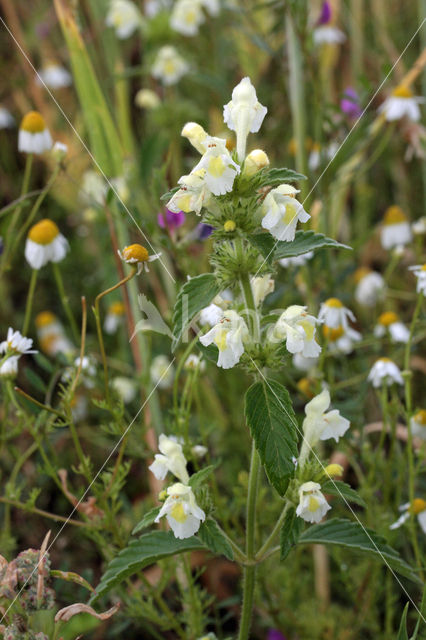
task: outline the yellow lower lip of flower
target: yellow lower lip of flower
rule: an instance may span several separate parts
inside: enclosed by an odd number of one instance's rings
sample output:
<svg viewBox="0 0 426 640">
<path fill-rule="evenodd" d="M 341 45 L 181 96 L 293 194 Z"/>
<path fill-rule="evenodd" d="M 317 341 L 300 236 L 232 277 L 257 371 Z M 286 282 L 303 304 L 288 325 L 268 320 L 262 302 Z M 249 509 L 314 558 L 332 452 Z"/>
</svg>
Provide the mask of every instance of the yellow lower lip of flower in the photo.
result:
<svg viewBox="0 0 426 640">
<path fill-rule="evenodd" d="M 413 92 L 408 88 L 404 86 L 398 86 L 400 87 L 396 87 L 392 92 L 392 95 L 396 97 L 400 97 L 407 98 L 413 97 Z"/>
<path fill-rule="evenodd" d="M 412 514 L 416 515 L 420 513 L 426 509 L 426 501 L 422 499 L 418 498 L 416 498 L 410 506 L 408 510 Z"/>
<path fill-rule="evenodd" d="M 334 308 L 342 308 L 343 306 L 342 302 L 339 299 L 335 298 L 330 298 L 326 300 L 324 304 L 329 307 Z"/>
<path fill-rule="evenodd" d="M 392 312 L 386 312 L 382 314 L 381 314 L 378 320 L 378 323 L 386 327 L 397 322 L 398 322 L 399 319 L 396 313 Z"/>
<path fill-rule="evenodd" d="M 148 261 L 149 254 L 146 248 L 141 245 L 136 243 L 128 246 L 123 251 L 123 256 L 124 260 L 129 261 L 145 262 Z"/>
<path fill-rule="evenodd" d="M 44 119 L 40 113 L 36 111 L 31 111 L 25 115 L 21 123 L 20 128 L 21 129 L 28 132 L 33 134 L 42 132 L 46 129 L 46 125 Z"/>
<path fill-rule="evenodd" d="M 36 316 L 35 320 L 35 324 L 37 328 L 42 328 L 49 325 L 54 323 L 56 321 L 56 317 L 52 312 L 48 311 L 43 311 L 45 312 L 41 312 Z"/>
<path fill-rule="evenodd" d="M 297 211 L 295 207 L 293 205 L 287 204 L 286 207 L 285 213 L 282 218 L 282 223 L 287 225 L 291 223 L 295 218 L 297 215 Z"/>
<path fill-rule="evenodd" d="M 306 340 L 311 341 L 314 337 L 314 331 L 315 327 L 309 322 L 305 320 L 301 320 L 299 324 L 301 325 L 305 332 Z"/>
<path fill-rule="evenodd" d="M 225 164 L 220 156 L 213 156 L 210 160 L 208 166 L 208 172 L 213 176 L 218 178 L 222 176 L 226 168 Z"/>
<path fill-rule="evenodd" d="M 331 342 L 333 342 L 337 340 L 343 336 L 344 332 L 344 330 L 342 326 L 335 328 L 327 327 L 329 326 L 325 325 L 323 327 L 323 334 L 325 338 Z"/>
<path fill-rule="evenodd" d="M 226 349 L 227 345 L 227 331 L 223 329 L 218 329 L 218 330 L 214 339 L 214 341 L 220 351 L 224 351 Z"/>
<path fill-rule="evenodd" d="M 311 512 L 315 512 L 319 507 L 319 503 L 318 499 L 312 496 L 311 495 L 309 499 L 308 510 Z"/>
<path fill-rule="evenodd" d="M 402 209 L 398 205 L 393 205 L 386 210 L 384 216 L 384 224 L 387 225 L 399 224 L 399 223 L 408 221 Z"/>
<path fill-rule="evenodd" d="M 187 514 L 186 514 L 182 503 L 176 503 L 178 504 L 174 505 L 170 512 L 171 517 L 175 520 L 180 523 L 184 523 L 187 519 Z"/>
<path fill-rule="evenodd" d="M 43 219 L 32 227 L 31 228 L 28 234 L 28 238 L 32 241 L 38 244 L 43 245 L 47 245 L 51 243 L 59 234 L 59 230 L 56 224 L 52 220 L 48 219 Z"/>
</svg>

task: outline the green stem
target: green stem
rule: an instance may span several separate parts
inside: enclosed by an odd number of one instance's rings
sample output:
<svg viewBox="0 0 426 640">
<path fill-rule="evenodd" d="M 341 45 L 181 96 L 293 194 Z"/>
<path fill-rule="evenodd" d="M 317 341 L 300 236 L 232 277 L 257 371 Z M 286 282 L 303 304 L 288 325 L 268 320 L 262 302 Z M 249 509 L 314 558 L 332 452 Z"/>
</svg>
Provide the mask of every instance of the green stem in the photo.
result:
<svg viewBox="0 0 426 640">
<path fill-rule="evenodd" d="M 249 562 L 255 560 L 255 539 L 256 517 L 256 506 L 258 489 L 260 465 L 260 459 L 253 440 L 252 447 L 248 492 L 246 522 L 246 557 Z M 244 567 L 243 600 L 238 640 L 248 640 L 251 623 L 254 598 L 254 594 L 256 573 L 256 567 L 254 563 Z"/>
<path fill-rule="evenodd" d="M 264 555 L 269 549 L 272 545 L 274 541 L 276 536 L 280 531 L 289 507 L 291 502 L 287 502 L 284 507 L 281 514 L 276 523 L 271 533 L 256 555 L 256 559 L 260 561 L 262 560 Z"/>
<path fill-rule="evenodd" d="M 80 339 L 80 335 L 78 330 L 76 321 L 72 312 L 68 297 L 65 292 L 63 282 L 58 263 L 52 262 L 52 266 L 54 275 L 62 305 L 69 321 L 74 338 L 77 344 L 79 343 Z"/>
<path fill-rule="evenodd" d="M 22 335 L 26 336 L 29 327 L 31 316 L 32 306 L 33 300 L 36 284 L 38 273 L 38 269 L 32 269 L 30 283 L 27 297 L 25 313 L 23 327 L 22 331 Z"/>
</svg>

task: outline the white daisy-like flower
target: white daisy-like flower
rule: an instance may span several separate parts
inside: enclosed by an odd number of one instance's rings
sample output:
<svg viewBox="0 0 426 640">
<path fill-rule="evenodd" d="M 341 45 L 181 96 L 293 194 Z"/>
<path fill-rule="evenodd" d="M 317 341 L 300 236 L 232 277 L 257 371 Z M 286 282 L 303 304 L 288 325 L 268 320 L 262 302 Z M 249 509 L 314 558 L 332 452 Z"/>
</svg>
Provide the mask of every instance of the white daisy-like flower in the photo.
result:
<svg viewBox="0 0 426 640">
<path fill-rule="evenodd" d="M 269 166 L 270 162 L 268 157 L 266 153 L 261 149 L 255 149 L 249 153 L 246 157 L 244 162 L 243 173 L 246 176 L 251 176 L 255 174 L 262 169 Z"/>
<path fill-rule="evenodd" d="M 421 114 L 419 105 L 426 100 L 422 97 L 414 96 L 411 90 L 405 87 L 401 86 L 395 89 L 392 93 L 392 95 L 387 98 L 378 109 L 379 113 L 383 113 L 387 121 L 393 121 L 398 120 L 404 117 L 411 121 L 416 122 L 421 119 Z"/>
<path fill-rule="evenodd" d="M 66 156 L 68 152 L 68 146 L 65 144 L 59 141 L 55 141 L 52 148 L 51 153 L 53 157 L 54 157 L 56 161 L 61 162 Z"/>
<path fill-rule="evenodd" d="M 157 94 L 153 91 L 149 89 L 140 89 L 136 94 L 134 101 L 136 106 L 142 109 L 153 110 L 160 106 L 161 100 Z"/>
<path fill-rule="evenodd" d="M 267 108 L 258 102 L 255 88 L 253 86 L 249 77 L 245 77 L 240 82 L 233 90 L 231 101 L 224 106 L 223 111 L 223 116 L 225 124 L 232 130 L 236 132 L 237 144 L 237 154 L 241 163 L 245 157 L 246 142 L 249 132 L 258 132 L 262 124 L 264 118 L 267 112 Z"/>
<path fill-rule="evenodd" d="M 411 242 L 412 238 L 411 228 L 408 220 L 401 208 L 395 205 L 388 208 L 385 213 L 381 230 L 381 243 L 383 248 L 388 250 L 397 247 L 403 246 Z"/>
<path fill-rule="evenodd" d="M 411 418 L 410 423 L 412 434 L 417 437 L 423 440 L 426 440 L 426 409 L 419 409 Z"/>
<path fill-rule="evenodd" d="M 416 265 L 408 268 L 412 270 L 417 279 L 417 283 L 416 287 L 417 293 L 422 293 L 426 296 L 426 263 L 422 265 Z"/>
<path fill-rule="evenodd" d="M 115 29 L 116 36 L 120 39 L 125 39 L 131 36 L 139 26 L 141 26 L 142 19 L 137 6 L 132 2 L 128 0 L 111 0 L 105 22 L 106 25 Z"/>
<path fill-rule="evenodd" d="M 193 173 L 201 170 L 205 171 L 203 179 L 209 190 L 215 195 L 223 195 L 232 190 L 236 175 L 240 173 L 240 167 L 232 158 L 226 146 L 226 140 L 217 138 L 209 137 L 205 142 L 207 149 L 198 164 L 194 168 Z"/>
<path fill-rule="evenodd" d="M 352 353 L 355 343 L 360 341 L 362 337 L 360 333 L 348 326 L 348 327 L 339 326 L 335 328 L 331 328 L 324 324 L 323 329 L 323 334 L 327 341 L 328 348 L 331 352 L 347 354 Z"/>
<path fill-rule="evenodd" d="M 390 358 L 379 358 L 374 364 L 370 371 L 367 379 L 372 383 L 373 387 L 378 388 L 385 384 L 389 386 L 395 383 L 398 384 L 403 385 L 403 379 L 399 368 Z"/>
<path fill-rule="evenodd" d="M 297 256 L 286 258 L 281 259 L 277 262 L 284 268 L 303 266 L 314 256 L 314 251 L 310 251 L 303 254 Z"/>
<path fill-rule="evenodd" d="M 37 314 L 35 318 L 35 323 L 37 335 L 41 350 L 51 356 L 54 356 L 58 353 L 70 354 L 75 351 L 75 347 L 66 336 L 62 325 L 54 314 L 49 311 L 44 311 Z"/>
<path fill-rule="evenodd" d="M 10 114 L 9 110 L 4 107 L 0 106 L 0 129 L 13 128 L 15 124 L 15 120 L 11 113 Z"/>
<path fill-rule="evenodd" d="M 295 237 L 297 222 L 306 222 L 310 219 L 310 215 L 305 211 L 302 204 L 296 200 L 295 195 L 299 191 L 290 185 L 284 184 L 271 190 L 265 198 L 261 208 L 263 217 L 261 223 L 262 227 L 268 230 L 275 239 L 282 241 L 292 241 Z"/>
<path fill-rule="evenodd" d="M 104 324 L 103 328 L 106 333 L 111 334 L 115 333 L 119 327 L 122 323 L 125 316 L 125 308 L 124 304 L 120 301 L 114 301 L 109 307 L 107 313 L 105 317 Z"/>
<path fill-rule="evenodd" d="M 195 354 L 190 354 L 186 360 L 184 364 L 184 370 L 191 371 L 198 370 L 202 372 L 206 369 L 206 364 L 204 360 L 199 356 Z"/>
<path fill-rule="evenodd" d="M 57 263 L 63 260 L 69 249 L 69 245 L 67 239 L 61 234 L 57 225 L 51 219 L 44 219 L 31 227 L 28 233 L 25 248 L 25 256 L 27 261 L 32 268 L 37 270 L 41 268 L 49 262 Z"/>
<path fill-rule="evenodd" d="M 319 143 L 313 143 L 310 149 L 308 160 L 308 167 L 311 171 L 315 171 L 319 168 L 321 161 L 321 148 Z"/>
<path fill-rule="evenodd" d="M 151 75 L 155 78 L 161 81 L 164 85 L 169 86 L 177 83 L 189 70 L 189 65 L 179 54 L 177 50 L 172 46 L 166 45 L 159 49 L 151 70 Z"/>
<path fill-rule="evenodd" d="M 318 46 L 326 44 L 341 44 L 346 41 L 346 35 L 339 29 L 328 24 L 324 24 L 319 26 L 314 29 L 313 34 L 313 38 L 314 44 Z"/>
<path fill-rule="evenodd" d="M 68 87 L 72 84 L 72 77 L 68 70 L 61 66 L 56 64 L 50 64 L 37 72 L 36 81 L 39 86 L 45 85 L 50 88 L 57 89 Z"/>
<path fill-rule="evenodd" d="M 337 442 L 346 432 L 350 426 L 350 421 L 341 416 L 339 410 L 333 410 L 326 412 L 330 405 L 331 401 L 328 389 L 322 389 L 324 390 L 305 405 L 305 412 L 306 416 L 303 423 L 303 428 L 304 438 L 299 463 L 302 464 L 309 454 L 311 448 L 315 446 L 319 440 L 327 440 L 333 438 Z"/>
<path fill-rule="evenodd" d="M 300 517 L 307 522 L 314 523 L 319 523 L 327 512 L 331 508 L 321 491 L 321 485 L 315 482 L 310 481 L 302 484 L 299 490 L 299 503 L 296 509 L 296 515 Z"/>
<path fill-rule="evenodd" d="M 46 126 L 44 119 L 40 113 L 36 111 L 31 111 L 25 115 L 21 122 L 18 135 L 18 151 L 26 153 L 42 154 L 44 152 L 51 149 L 53 142 L 49 131 Z"/>
<path fill-rule="evenodd" d="M 0 357 L 0 377 L 8 377 L 13 378 L 17 376 L 18 370 L 18 366 L 19 356 L 15 355 L 16 356 L 10 356 L 3 361 Z"/>
<path fill-rule="evenodd" d="M 130 378 L 122 376 L 118 376 L 113 378 L 111 382 L 112 387 L 113 387 L 122 399 L 124 404 L 128 404 L 132 402 L 135 398 L 137 393 L 137 387 L 135 382 Z"/>
<path fill-rule="evenodd" d="M 75 358 L 73 365 L 67 368 L 60 379 L 64 382 L 69 382 L 76 374 L 81 365 L 81 379 L 84 385 L 88 389 L 93 389 L 95 386 L 94 378 L 96 374 L 96 366 L 91 356 L 83 356 L 83 358 L 79 357 Z"/>
<path fill-rule="evenodd" d="M 137 265 L 138 275 L 144 270 L 145 272 L 149 272 L 148 263 L 160 258 L 161 253 L 149 255 L 148 250 L 140 244 L 135 243 L 124 248 L 122 252 L 118 249 L 118 254 L 123 261 L 129 264 Z"/>
<path fill-rule="evenodd" d="M 367 268 L 361 267 L 355 272 L 354 277 L 356 283 L 355 300 L 361 305 L 369 307 L 369 306 L 373 306 L 380 300 L 384 298 L 385 292 L 385 282 L 381 274 Z"/>
<path fill-rule="evenodd" d="M 377 324 L 374 329 L 374 335 L 378 337 L 384 337 L 387 333 L 390 335 L 392 342 L 398 342 L 407 343 L 409 338 L 409 330 L 400 320 L 397 314 L 393 312 L 385 312 L 379 316 Z"/>
<path fill-rule="evenodd" d="M 400 506 L 399 510 L 403 512 L 399 519 L 388 528 L 392 529 L 396 529 L 402 526 L 409 519 L 411 514 L 416 515 L 418 521 L 423 533 L 426 533 L 426 501 L 419 498 L 415 498 L 412 504 L 408 503 Z"/>
<path fill-rule="evenodd" d="M 250 284 L 252 289 L 255 306 L 257 307 L 263 302 L 267 295 L 273 292 L 275 287 L 275 282 L 269 273 L 263 276 L 251 278 Z"/>
<path fill-rule="evenodd" d="M 419 219 L 412 223 L 411 227 L 414 234 L 417 235 L 422 235 L 426 234 L 426 216 L 423 216 L 419 218 Z"/>
<path fill-rule="evenodd" d="M 182 450 L 182 445 L 173 438 L 169 438 L 164 434 L 160 434 L 158 447 L 161 453 L 155 455 L 154 462 L 148 467 L 157 479 L 163 480 L 166 476 L 169 471 L 174 475 L 184 484 L 188 484 L 189 480 L 189 476 L 186 467 L 187 462 Z"/>
<path fill-rule="evenodd" d="M 234 311 L 224 311 L 221 320 L 207 333 L 200 337 L 200 341 L 205 347 L 213 343 L 217 346 L 219 353 L 217 366 L 227 369 L 231 368 L 238 363 L 244 351 L 244 342 L 247 338 L 249 334 L 247 326 L 243 318 Z"/>
<path fill-rule="evenodd" d="M 323 303 L 321 305 L 318 317 L 319 321 L 324 323 L 328 327 L 332 329 L 342 327 L 346 330 L 348 327 L 348 319 L 354 322 L 356 319 L 351 310 L 345 307 L 339 299 L 335 298 L 329 298 Z"/>
<path fill-rule="evenodd" d="M 205 513 L 197 504 L 192 488 L 181 483 L 175 483 L 166 490 L 168 496 L 155 520 L 156 524 L 164 515 L 176 538 L 182 539 L 190 537 L 196 533 L 200 526 L 201 522 L 205 520 Z"/>
<path fill-rule="evenodd" d="M 19 331 L 12 329 L 14 328 L 9 327 L 6 340 L 0 343 L 0 354 L 18 355 L 19 356 L 25 354 L 37 353 L 37 351 L 32 349 L 33 340 L 22 335 Z"/>
<path fill-rule="evenodd" d="M 193 36 L 198 34 L 199 27 L 204 21 L 204 16 L 202 10 L 201 3 L 197 0 L 177 0 L 173 8 L 170 18 L 170 27 L 179 33 L 186 36 Z"/>
<path fill-rule="evenodd" d="M 178 213 L 182 211 L 185 213 L 194 212 L 199 215 L 203 207 L 208 205 L 211 198 L 211 192 L 208 188 L 204 179 L 206 172 L 206 169 L 194 170 L 188 175 L 182 176 L 178 181 L 180 187 L 165 206 L 174 213 Z"/>
<path fill-rule="evenodd" d="M 316 325 L 318 322 L 317 318 L 307 313 L 306 307 L 298 305 L 292 305 L 283 312 L 278 320 L 268 338 L 274 342 L 281 340 L 286 340 L 286 347 L 289 352 L 293 354 L 300 353 L 303 357 L 313 358 L 317 357 L 321 351 L 321 346 L 315 341 Z"/>
<path fill-rule="evenodd" d="M 170 388 L 173 382 L 174 376 L 174 368 L 171 364 L 170 360 L 164 355 L 159 355 L 153 358 L 150 369 L 150 374 L 152 382 L 161 389 L 165 389 Z"/>
</svg>

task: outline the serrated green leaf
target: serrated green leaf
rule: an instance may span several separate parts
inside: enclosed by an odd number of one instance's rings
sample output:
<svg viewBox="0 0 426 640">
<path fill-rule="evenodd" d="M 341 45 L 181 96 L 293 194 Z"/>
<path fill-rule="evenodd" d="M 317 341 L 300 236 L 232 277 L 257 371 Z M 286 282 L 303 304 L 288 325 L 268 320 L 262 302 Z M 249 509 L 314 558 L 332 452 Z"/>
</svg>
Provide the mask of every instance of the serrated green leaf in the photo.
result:
<svg viewBox="0 0 426 640">
<path fill-rule="evenodd" d="M 293 506 L 288 509 L 280 534 L 280 557 L 281 561 L 285 560 L 292 547 L 295 546 L 304 526 L 304 521 L 300 518 L 296 516 L 296 510 Z"/>
<path fill-rule="evenodd" d="M 407 602 L 402 615 L 399 629 L 398 633 L 397 640 L 408 640 L 407 628 L 406 623 L 409 605 L 409 603 Z"/>
<path fill-rule="evenodd" d="M 259 182 L 256 186 L 259 188 L 269 186 L 276 187 L 282 184 L 306 179 L 306 176 L 288 168 L 274 168 L 270 169 L 266 169 L 257 175 Z"/>
<path fill-rule="evenodd" d="M 249 236 L 250 243 L 256 247 L 268 262 L 272 263 L 273 261 L 285 258 L 298 256 L 313 250 L 323 248 L 337 248 L 352 249 L 349 246 L 342 244 L 331 238 L 326 237 L 322 234 L 318 234 L 313 231 L 297 231 L 294 240 L 290 242 L 278 241 L 270 234 L 266 232 L 257 233 Z"/>
<path fill-rule="evenodd" d="M 209 465 L 205 467 L 192 475 L 189 480 L 189 485 L 193 488 L 197 487 L 206 480 L 208 476 L 212 473 L 215 468 L 215 465 Z"/>
<path fill-rule="evenodd" d="M 160 510 L 160 507 L 155 507 L 149 511 L 145 514 L 141 520 L 135 527 L 132 531 L 132 535 L 133 535 L 153 524 Z"/>
<path fill-rule="evenodd" d="M 173 315 L 173 329 L 172 352 L 176 349 L 182 337 L 184 332 L 194 318 L 197 313 L 210 304 L 214 297 L 220 292 L 221 288 L 213 274 L 203 274 L 193 278 L 184 284 L 179 293 L 175 305 Z"/>
<path fill-rule="evenodd" d="M 321 489 L 323 493 L 332 495 L 340 497 L 345 500 L 351 502 L 358 504 L 366 508 L 367 506 L 364 500 L 359 496 L 357 492 L 353 489 L 346 483 L 341 481 L 336 481 L 330 480 L 322 485 Z"/>
<path fill-rule="evenodd" d="M 209 518 L 204 522 L 202 523 L 198 532 L 198 536 L 209 550 L 218 555 L 223 555 L 227 558 L 232 561 L 234 557 L 233 551 L 231 546 L 220 530 L 215 520 Z"/>
<path fill-rule="evenodd" d="M 381 560 L 393 570 L 420 584 L 423 584 L 413 568 L 405 562 L 395 550 L 387 544 L 386 540 L 371 529 L 366 529 L 358 523 L 343 519 L 331 519 L 324 523 L 315 525 L 310 527 L 299 536 L 298 544 L 329 544 L 342 546 L 368 553 Z"/>
<path fill-rule="evenodd" d="M 270 380 L 263 380 L 253 384 L 248 390 L 245 397 L 245 416 L 258 452 L 270 482 L 281 496 L 285 494 L 290 478 L 294 476 L 295 467 L 293 459 L 298 456 L 297 444 L 298 440 L 296 428 L 297 424 L 290 397 L 286 389 L 280 383 Z"/>
<path fill-rule="evenodd" d="M 206 548 L 201 540 L 193 536 L 182 540 L 174 537 L 173 532 L 155 531 L 142 535 L 139 539 L 131 541 L 127 547 L 121 551 L 109 564 L 96 589 L 96 593 L 90 598 L 90 605 L 130 576 L 155 563 L 164 558 L 189 551 L 202 549 Z"/>
</svg>

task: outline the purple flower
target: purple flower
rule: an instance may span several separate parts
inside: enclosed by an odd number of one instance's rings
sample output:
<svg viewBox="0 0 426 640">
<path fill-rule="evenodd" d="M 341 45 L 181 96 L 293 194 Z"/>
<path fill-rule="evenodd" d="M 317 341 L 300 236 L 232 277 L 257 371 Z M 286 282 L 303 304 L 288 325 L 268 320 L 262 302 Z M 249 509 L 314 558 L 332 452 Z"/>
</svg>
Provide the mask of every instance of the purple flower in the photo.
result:
<svg viewBox="0 0 426 640">
<path fill-rule="evenodd" d="M 203 223 L 199 223 L 197 226 L 198 236 L 200 240 L 204 240 L 208 238 L 211 234 L 213 230 L 213 227 L 209 225 Z"/>
<path fill-rule="evenodd" d="M 322 5 L 321 13 L 319 18 L 317 24 L 322 25 L 327 24 L 330 22 L 331 16 L 331 8 L 329 2 L 325 0 Z"/>
<path fill-rule="evenodd" d="M 268 631 L 267 640 L 286 640 L 285 636 L 279 631 L 275 629 L 271 629 Z"/>
<path fill-rule="evenodd" d="M 175 213 L 166 208 L 165 211 L 165 215 L 162 213 L 158 213 L 157 219 L 158 223 L 161 228 L 167 228 L 171 230 L 175 229 L 183 225 L 185 221 L 185 215 L 183 211 L 179 211 L 178 213 Z"/>
<path fill-rule="evenodd" d="M 343 113 L 351 118 L 356 119 L 361 115 L 362 111 L 359 102 L 359 97 L 356 91 L 351 87 L 346 87 L 343 97 L 340 103 L 340 107 Z"/>
</svg>

